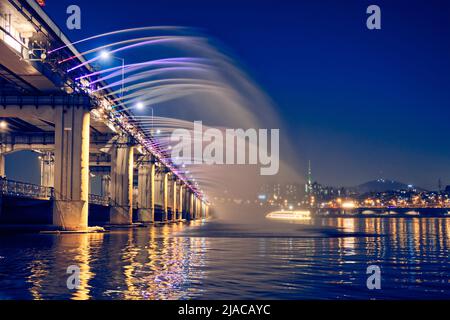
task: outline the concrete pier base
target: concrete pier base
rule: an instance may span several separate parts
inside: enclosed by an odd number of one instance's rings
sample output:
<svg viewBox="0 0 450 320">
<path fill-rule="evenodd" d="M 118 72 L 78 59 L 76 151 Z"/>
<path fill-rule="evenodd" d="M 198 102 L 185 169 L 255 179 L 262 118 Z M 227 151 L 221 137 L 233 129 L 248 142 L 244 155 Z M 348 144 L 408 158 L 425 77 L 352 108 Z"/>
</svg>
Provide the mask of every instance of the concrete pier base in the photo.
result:
<svg viewBox="0 0 450 320">
<path fill-rule="evenodd" d="M 138 209 L 138 220 L 136 221 L 143 223 L 153 223 L 154 221 L 154 211 L 153 209 L 145 208 L 142 208 Z"/>
<path fill-rule="evenodd" d="M 115 205 L 117 206 L 112 206 L 110 209 L 110 224 L 117 225 L 131 225 L 132 223 L 131 214 L 130 216 L 131 207 L 129 206 L 119 206 Z"/>
<path fill-rule="evenodd" d="M 84 201 L 64 200 L 55 200 L 53 204 L 53 225 L 58 226 L 61 230 L 72 231 L 83 231 L 87 230 L 88 221 L 88 217 L 87 213 L 88 209 L 88 203 Z"/>
</svg>

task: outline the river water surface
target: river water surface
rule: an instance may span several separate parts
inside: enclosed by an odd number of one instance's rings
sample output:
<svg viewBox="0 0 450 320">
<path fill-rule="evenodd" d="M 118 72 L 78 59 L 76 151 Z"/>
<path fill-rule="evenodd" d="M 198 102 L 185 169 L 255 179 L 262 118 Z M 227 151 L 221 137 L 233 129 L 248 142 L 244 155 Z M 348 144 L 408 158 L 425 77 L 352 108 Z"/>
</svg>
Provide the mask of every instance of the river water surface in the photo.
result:
<svg viewBox="0 0 450 320">
<path fill-rule="evenodd" d="M 450 237 L 450 218 L 326 218 L 300 224 L 285 223 L 245 224 L 232 224 L 221 221 L 196 222 L 155 227 L 118 230 L 102 234 L 30 235 L 0 235 L 0 299 L 372 299 L 450 299 L 450 263 L 449 259 Z M 366 272 L 368 265 L 378 265 L 381 269 L 381 290 L 369 290 L 366 285 L 367 277 Z M 80 271 L 79 289 L 68 290 L 67 283 L 69 266 L 77 266 Z"/>
</svg>

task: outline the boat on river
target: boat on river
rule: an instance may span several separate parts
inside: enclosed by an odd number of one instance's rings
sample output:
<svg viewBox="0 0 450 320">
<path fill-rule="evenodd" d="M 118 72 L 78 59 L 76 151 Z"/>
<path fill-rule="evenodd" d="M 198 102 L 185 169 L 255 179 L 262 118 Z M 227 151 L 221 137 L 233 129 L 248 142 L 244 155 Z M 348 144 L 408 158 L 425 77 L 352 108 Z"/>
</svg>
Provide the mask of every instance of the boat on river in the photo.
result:
<svg viewBox="0 0 450 320">
<path fill-rule="evenodd" d="M 300 220 L 310 220 L 311 218 L 311 212 L 308 210 L 293 210 L 289 211 L 278 211 L 272 212 L 267 215 L 266 216 L 267 219 L 278 220 L 289 220 L 293 221 Z"/>
</svg>

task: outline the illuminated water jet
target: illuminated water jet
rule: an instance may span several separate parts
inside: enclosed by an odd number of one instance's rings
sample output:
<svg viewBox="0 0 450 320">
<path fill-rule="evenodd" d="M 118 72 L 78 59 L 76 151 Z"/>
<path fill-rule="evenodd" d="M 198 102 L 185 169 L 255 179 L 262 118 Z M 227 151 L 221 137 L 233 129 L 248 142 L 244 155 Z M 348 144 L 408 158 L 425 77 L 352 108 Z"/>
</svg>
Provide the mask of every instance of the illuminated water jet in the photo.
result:
<svg viewBox="0 0 450 320">
<path fill-rule="evenodd" d="M 98 53 L 106 49 L 111 56 L 119 52 L 123 59 L 132 62 L 123 65 L 94 70 L 90 73 L 78 77 L 78 81 L 86 81 L 92 93 L 111 97 L 116 105 L 113 110 L 129 112 L 132 116 L 132 123 L 154 137 L 157 146 L 167 155 L 173 146 L 170 140 L 171 134 L 175 129 L 186 129 L 192 133 L 194 120 L 202 120 L 205 125 L 205 129 L 214 128 L 224 132 L 228 129 L 278 129 L 283 127 L 272 102 L 237 66 L 236 62 L 212 45 L 212 40 L 189 33 L 184 35 L 140 35 L 84 51 L 88 56 L 86 61 L 77 66 L 73 66 L 68 70 L 73 71 L 100 59 Z M 257 165 L 209 165 L 191 164 L 180 162 L 177 171 L 184 174 L 209 195 L 210 199 L 218 198 L 226 192 L 228 196 L 236 199 L 255 198 L 261 184 L 281 180 L 287 181 L 300 180 L 286 163 L 286 159 L 298 159 L 291 152 L 288 141 L 280 130 L 281 142 L 280 151 L 282 155 L 279 175 L 270 179 L 260 176 Z M 165 158 L 161 161 L 175 162 L 180 159 Z M 128 32 L 108 33 L 122 36 Z M 134 61 L 126 55 L 142 58 Z M 204 142 L 193 139 L 192 144 Z M 108 34 L 98 35 L 107 39 Z M 148 115 L 149 109 L 156 114 Z M 194 156 L 194 162 L 199 158 Z M 220 213 L 224 208 L 218 208 Z"/>
</svg>

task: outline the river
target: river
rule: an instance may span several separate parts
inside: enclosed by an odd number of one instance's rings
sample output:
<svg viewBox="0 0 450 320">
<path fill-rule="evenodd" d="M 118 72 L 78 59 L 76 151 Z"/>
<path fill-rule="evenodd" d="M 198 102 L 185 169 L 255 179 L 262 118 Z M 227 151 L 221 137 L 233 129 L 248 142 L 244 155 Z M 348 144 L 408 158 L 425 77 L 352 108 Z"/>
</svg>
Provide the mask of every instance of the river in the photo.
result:
<svg viewBox="0 0 450 320">
<path fill-rule="evenodd" d="M 450 299 L 450 263 L 448 255 L 450 246 L 450 218 L 323 218 L 300 224 L 270 222 L 259 224 L 235 224 L 223 221 L 193 222 L 143 228 L 116 230 L 108 233 L 51 235 L 29 234 L 0 235 L 0 299 L 406 299 Z M 371 264 L 381 267 L 381 290 L 369 290 L 366 285 L 367 277 L 366 270 Z M 67 281 L 73 274 L 66 273 L 71 265 L 79 272 L 78 288 L 68 289 Z"/>
</svg>

